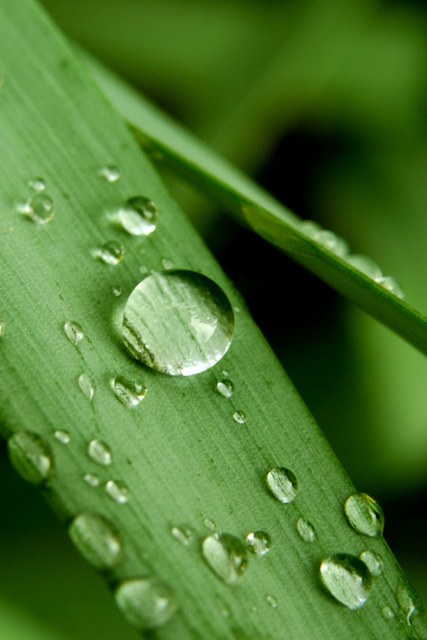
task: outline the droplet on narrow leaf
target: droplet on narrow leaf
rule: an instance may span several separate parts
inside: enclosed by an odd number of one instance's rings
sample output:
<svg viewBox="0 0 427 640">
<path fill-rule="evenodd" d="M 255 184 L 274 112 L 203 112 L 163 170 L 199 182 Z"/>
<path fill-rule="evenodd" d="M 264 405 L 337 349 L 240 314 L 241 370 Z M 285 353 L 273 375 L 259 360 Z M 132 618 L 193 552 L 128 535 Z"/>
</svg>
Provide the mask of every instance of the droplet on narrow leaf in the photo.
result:
<svg viewBox="0 0 427 640">
<path fill-rule="evenodd" d="M 99 486 L 100 482 L 99 478 L 96 474 L 90 473 L 86 473 L 84 476 L 84 481 L 91 487 L 95 488 Z"/>
<path fill-rule="evenodd" d="M 98 258 L 106 264 L 114 266 L 118 264 L 123 260 L 124 254 L 124 248 L 122 244 L 114 240 L 105 243 L 100 250 L 96 250 L 93 255 Z"/>
<path fill-rule="evenodd" d="M 38 192 L 45 190 L 46 186 L 44 179 L 39 177 L 31 180 L 28 183 L 29 187 L 35 191 Z"/>
<path fill-rule="evenodd" d="M 374 260 L 366 256 L 355 254 L 347 256 L 346 261 L 349 263 L 359 271 L 363 273 L 372 279 L 381 278 L 383 274 L 380 268 Z"/>
<path fill-rule="evenodd" d="M 64 331 L 66 335 L 69 340 L 73 345 L 77 346 L 80 341 L 84 339 L 84 333 L 82 328 L 80 324 L 76 322 L 72 321 L 66 321 L 64 325 Z"/>
<path fill-rule="evenodd" d="M 125 307 L 123 323 L 123 334 L 125 345 L 131 356 L 155 370 L 172 375 L 188 376 L 202 372 L 215 365 L 225 354 L 230 346 L 234 327 L 234 316 L 229 300 L 217 284 L 201 274 L 190 271 L 173 270 L 148 276 L 135 288 L 129 297 Z"/>
<path fill-rule="evenodd" d="M 141 577 L 121 582 L 115 592 L 115 600 L 118 607 L 128 622 L 142 630 L 155 629 L 165 624 L 177 610 L 178 606 L 175 596 L 171 588 L 156 577 Z"/>
<path fill-rule="evenodd" d="M 234 392 L 234 385 L 232 381 L 228 379 L 223 379 L 223 380 L 217 382 L 216 388 L 217 392 L 224 397 L 228 399 L 231 398 Z"/>
<path fill-rule="evenodd" d="M 350 496 L 346 501 L 344 507 L 345 513 L 351 525 L 358 533 L 372 537 L 382 536 L 384 526 L 384 517 L 383 512 L 379 504 L 371 497 L 364 493 L 357 493 Z"/>
<path fill-rule="evenodd" d="M 298 482 L 296 477 L 293 472 L 285 468 L 274 468 L 268 472 L 266 479 L 267 487 L 276 499 L 283 503 L 289 503 L 293 501 L 298 491 Z"/>
<path fill-rule="evenodd" d="M 240 411 L 235 411 L 232 416 L 234 421 L 239 424 L 244 424 L 246 421 L 246 416 L 244 412 Z"/>
<path fill-rule="evenodd" d="M 246 543 L 248 548 L 250 552 L 257 556 L 261 556 L 266 555 L 270 551 L 271 547 L 271 538 L 269 534 L 264 531 L 256 531 L 249 533 L 246 537 Z"/>
<path fill-rule="evenodd" d="M 128 408 L 134 408 L 138 406 L 142 400 L 146 397 L 147 389 L 140 383 L 128 380 L 118 375 L 112 382 L 112 388 L 118 399 Z"/>
<path fill-rule="evenodd" d="M 48 444 L 42 437 L 35 433 L 27 431 L 21 431 L 13 434 L 8 440 L 8 451 L 11 462 L 23 479 L 33 484 L 38 485 L 50 479 L 54 471 L 54 460 L 52 452 Z"/>
<path fill-rule="evenodd" d="M 179 527 L 175 526 L 171 528 L 171 533 L 174 538 L 184 546 L 188 546 L 192 540 L 194 535 L 194 531 L 189 527 Z"/>
<path fill-rule="evenodd" d="M 108 166 L 102 168 L 99 172 L 99 175 L 105 179 L 108 182 L 113 183 L 111 182 L 116 182 L 120 177 L 120 173 L 118 167 L 115 165 L 106 165 Z"/>
<path fill-rule="evenodd" d="M 368 598 L 372 583 L 371 576 L 368 568 L 358 557 L 347 554 L 336 554 L 323 560 L 320 566 L 320 577 L 323 584 L 327 590 L 333 597 L 344 605 L 353 610 L 362 607 Z"/>
<path fill-rule="evenodd" d="M 103 466 L 107 466 L 111 465 L 112 461 L 112 454 L 111 450 L 107 444 L 100 440 L 95 438 L 96 439 L 91 440 L 88 446 L 88 455 L 92 460 L 98 464 Z"/>
<path fill-rule="evenodd" d="M 115 502 L 119 504 L 126 504 L 129 499 L 129 491 L 127 487 L 123 482 L 114 480 L 110 480 L 105 484 L 105 489 L 110 498 Z"/>
<path fill-rule="evenodd" d="M 342 238 L 338 236 L 334 233 L 328 230 L 321 230 L 313 235 L 313 239 L 319 244 L 328 250 L 337 255 L 341 257 L 345 257 L 349 252 L 349 247 L 346 241 Z"/>
<path fill-rule="evenodd" d="M 63 430 L 55 430 L 54 435 L 55 438 L 60 442 L 65 445 L 69 444 L 70 440 L 71 440 L 70 436 L 68 432 Z"/>
<path fill-rule="evenodd" d="M 118 217 L 122 226 L 129 234 L 139 236 L 145 236 L 149 235 L 155 231 L 157 225 L 158 215 L 158 209 L 156 204 L 150 199 L 141 196 L 137 196 L 128 199 L 124 205 L 118 210 Z"/>
<path fill-rule="evenodd" d="M 365 563 L 369 570 L 372 576 L 379 576 L 383 573 L 384 567 L 384 563 L 381 557 L 376 553 L 370 550 L 366 550 L 360 554 L 359 558 Z"/>
<path fill-rule="evenodd" d="M 278 605 L 277 600 L 274 596 L 270 595 L 269 594 L 266 598 L 266 601 L 267 603 L 271 608 L 276 609 Z"/>
<path fill-rule="evenodd" d="M 238 583 L 242 578 L 247 568 L 248 560 L 246 546 L 237 538 L 229 534 L 220 534 L 216 533 L 204 539 L 202 545 L 202 553 L 207 563 L 217 576 L 227 584 L 234 585 Z"/>
<path fill-rule="evenodd" d="M 301 539 L 305 542 L 313 543 L 317 541 L 317 535 L 315 530 L 313 526 L 306 518 L 300 517 L 296 524 L 297 531 Z"/>
<path fill-rule="evenodd" d="M 26 202 L 25 212 L 32 221 L 41 224 L 48 223 L 54 217 L 55 213 L 53 202 L 51 198 L 46 193 L 37 192 Z"/>
<path fill-rule="evenodd" d="M 120 563 L 123 557 L 123 543 L 120 535 L 112 523 L 104 517 L 95 513 L 81 513 L 74 518 L 68 529 L 69 536 L 76 547 L 85 559 L 92 565 L 100 570 L 110 569 Z"/>
<path fill-rule="evenodd" d="M 384 276 L 375 278 L 375 282 L 379 284 L 385 289 L 397 297 L 401 299 L 405 299 L 405 294 L 403 289 L 399 283 L 391 276 Z"/>
<path fill-rule="evenodd" d="M 93 383 L 87 374 L 84 373 L 79 376 L 78 381 L 79 386 L 84 395 L 91 401 L 94 397 L 95 393 L 95 387 Z"/>
</svg>

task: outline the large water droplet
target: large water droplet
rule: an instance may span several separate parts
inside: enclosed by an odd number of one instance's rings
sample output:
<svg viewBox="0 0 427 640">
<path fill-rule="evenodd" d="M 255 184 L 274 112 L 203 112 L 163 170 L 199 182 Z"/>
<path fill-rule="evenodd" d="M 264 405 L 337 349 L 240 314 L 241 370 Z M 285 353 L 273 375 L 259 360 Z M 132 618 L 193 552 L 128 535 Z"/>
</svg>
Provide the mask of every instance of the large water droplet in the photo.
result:
<svg viewBox="0 0 427 640">
<path fill-rule="evenodd" d="M 147 394 L 147 389 L 142 384 L 127 380 L 125 378 L 118 376 L 112 382 L 112 388 L 117 397 L 126 407 L 131 408 L 137 407 Z"/>
<path fill-rule="evenodd" d="M 382 535 L 384 527 L 384 516 L 380 505 L 371 497 L 364 493 L 357 493 L 350 496 L 346 501 L 344 507 L 345 513 L 351 525 L 358 533 L 372 537 L 376 537 Z"/>
<path fill-rule="evenodd" d="M 115 599 L 118 607 L 128 622 L 141 629 L 155 629 L 165 624 L 176 611 L 178 607 L 175 596 L 171 588 L 156 577 L 143 577 L 121 582 L 115 592 Z"/>
<path fill-rule="evenodd" d="M 101 260 L 105 263 L 114 266 L 118 264 L 123 260 L 124 254 L 124 248 L 122 244 L 114 240 L 105 243 L 100 250 L 96 250 L 93 255 Z"/>
<path fill-rule="evenodd" d="M 376 553 L 370 550 L 366 550 L 360 554 L 359 558 L 365 563 L 369 570 L 372 576 L 379 576 L 383 573 L 384 567 L 384 563 L 381 557 Z"/>
<path fill-rule="evenodd" d="M 8 440 L 8 446 L 9 456 L 12 464 L 21 476 L 30 483 L 37 485 L 47 481 L 52 475 L 54 471 L 54 459 L 50 448 L 46 441 L 40 436 L 35 433 L 26 431 L 22 431 L 14 433 Z"/>
<path fill-rule="evenodd" d="M 175 526 L 171 528 L 171 533 L 174 538 L 184 546 L 188 546 L 191 542 L 194 536 L 194 532 L 191 528 L 186 526 L 184 527 L 179 527 Z"/>
<path fill-rule="evenodd" d="M 105 466 L 111 465 L 112 461 L 112 453 L 108 445 L 102 441 L 98 439 L 94 439 L 89 443 L 87 452 L 89 457 L 95 462 L 100 465 Z"/>
<path fill-rule="evenodd" d="M 315 529 L 311 523 L 307 519 L 300 517 L 296 524 L 297 531 L 301 539 L 305 542 L 313 543 L 317 541 L 317 535 Z"/>
<path fill-rule="evenodd" d="M 66 321 L 64 325 L 64 330 L 67 337 L 72 344 L 77 345 L 84 337 L 84 333 L 82 328 L 79 323 L 72 321 Z"/>
<path fill-rule="evenodd" d="M 55 430 L 54 435 L 55 438 L 60 442 L 65 445 L 69 444 L 70 440 L 71 440 L 70 436 L 68 432 L 63 430 Z"/>
<path fill-rule="evenodd" d="M 82 513 L 75 517 L 71 523 L 68 530 L 69 535 L 72 541 L 85 559 L 91 564 L 98 569 L 103 570 L 111 568 L 118 564 L 123 559 L 123 550 L 122 541 L 119 533 L 110 521 L 101 515 L 94 513 Z"/>
<path fill-rule="evenodd" d="M 95 387 L 93 383 L 87 374 L 84 373 L 79 376 L 78 381 L 79 386 L 84 395 L 91 401 L 95 394 Z"/>
<path fill-rule="evenodd" d="M 144 236 L 150 235 L 156 228 L 158 216 L 158 209 L 155 203 L 151 200 L 141 196 L 137 196 L 127 200 L 124 206 L 119 209 L 118 214 L 119 220 L 124 229 L 131 235 Z"/>
<path fill-rule="evenodd" d="M 356 254 L 347 256 L 346 261 L 349 263 L 359 271 L 363 273 L 373 279 L 379 278 L 383 276 L 381 269 L 374 260 L 369 257 L 361 255 Z"/>
<path fill-rule="evenodd" d="M 347 607 L 352 610 L 357 609 L 364 605 L 368 597 L 371 588 L 372 582 L 370 573 L 366 565 L 358 558 L 354 556 L 346 554 L 337 554 L 323 560 L 320 566 L 320 577 L 322 582 L 330 594 Z"/>
<path fill-rule="evenodd" d="M 223 379 L 223 380 L 217 382 L 216 388 L 217 392 L 224 397 L 228 399 L 231 398 L 234 392 L 234 385 L 232 381 L 228 379 Z"/>
<path fill-rule="evenodd" d="M 314 236 L 322 230 L 322 229 L 321 225 L 316 222 L 309 220 L 305 220 L 300 223 L 299 227 L 302 232 L 309 237 L 314 238 Z"/>
<path fill-rule="evenodd" d="M 111 183 L 116 181 L 119 180 L 120 176 L 120 172 L 117 166 L 115 165 L 106 165 L 108 166 L 102 168 L 99 172 L 99 175 L 105 179 L 106 181 Z"/>
<path fill-rule="evenodd" d="M 338 236 L 334 233 L 328 230 L 321 230 L 313 235 L 314 240 L 327 249 L 338 256 L 342 257 L 346 256 L 349 252 L 349 247 L 347 242 L 342 238 Z"/>
<path fill-rule="evenodd" d="M 211 280 L 201 274 L 190 271 L 173 270 L 148 276 L 133 290 L 126 304 L 123 323 L 123 335 L 125 344 L 130 354 L 135 358 L 150 367 L 164 373 L 187 376 L 202 372 L 215 365 L 225 354 L 230 346 L 234 325 L 234 318 L 232 308 L 228 299 L 222 290 Z"/>
<path fill-rule="evenodd" d="M 375 281 L 379 284 L 385 289 L 397 297 L 401 299 L 405 299 L 405 294 L 403 289 L 399 283 L 391 276 L 386 276 L 382 277 L 375 278 Z"/>
<path fill-rule="evenodd" d="M 28 216 L 33 221 L 40 224 L 45 224 L 52 220 L 55 214 L 53 202 L 51 198 L 46 194 L 41 192 L 37 192 L 27 201 L 25 211 Z"/>
<path fill-rule="evenodd" d="M 110 480 L 105 484 L 105 489 L 110 498 L 114 501 L 119 504 L 126 504 L 129 499 L 129 491 L 127 487 L 123 482 L 114 480 Z"/>
<path fill-rule="evenodd" d="M 264 531 L 256 531 L 249 533 L 246 537 L 246 543 L 248 548 L 253 554 L 258 556 L 262 556 L 266 554 L 270 551 L 271 547 L 271 538 L 269 534 Z"/>
<path fill-rule="evenodd" d="M 100 482 L 99 477 L 95 474 L 91 473 L 87 473 L 83 476 L 85 481 L 89 486 L 94 488 L 99 486 Z"/>
<path fill-rule="evenodd" d="M 241 580 L 246 570 L 248 562 L 247 551 L 246 546 L 237 538 L 229 534 L 220 534 L 216 533 L 204 539 L 202 545 L 202 552 L 205 559 L 210 568 L 214 571 L 219 578 L 229 585 L 235 585 Z"/>
<path fill-rule="evenodd" d="M 289 503 L 293 501 L 298 491 L 298 482 L 296 477 L 293 472 L 285 468 L 274 468 L 267 473 L 266 480 L 267 486 L 273 495 L 282 503 Z"/>
<path fill-rule="evenodd" d="M 38 192 L 45 190 L 46 186 L 45 182 L 43 178 L 38 177 L 38 178 L 33 179 L 28 182 L 29 187 L 35 191 Z"/>
<path fill-rule="evenodd" d="M 246 421 L 246 416 L 244 412 L 240 411 L 235 411 L 232 416 L 235 422 L 236 422 L 239 424 L 244 424 Z"/>
</svg>

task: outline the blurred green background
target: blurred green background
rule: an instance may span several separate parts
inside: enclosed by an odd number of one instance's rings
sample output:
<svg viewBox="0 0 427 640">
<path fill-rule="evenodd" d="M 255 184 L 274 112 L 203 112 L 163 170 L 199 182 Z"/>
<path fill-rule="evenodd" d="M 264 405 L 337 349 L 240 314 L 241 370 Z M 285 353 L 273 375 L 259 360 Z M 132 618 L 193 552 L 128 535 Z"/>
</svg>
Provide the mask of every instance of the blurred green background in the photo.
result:
<svg viewBox="0 0 427 640">
<path fill-rule="evenodd" d="M 427 136 L 425 115 L 427 104 L 427 9 L 423 3 L 364 0 L 45 0 L 44 4 L 62 30 L 118 72 L 253 177 L 302 217 L 314 219 L 348 239 L 353 252 L 373 256 L 387 275 L 393 275 L 404 286 L 408 302 L 427 314 Z M 247 302 L 254 316 L 356 486 L 380 500 L 386 514 L 386 538 L 414 587 L 427 604 L 427 375 L 426 358 L 262 241 L 237 225 L 170 175 L 164 177 Z M 64 531 L 36 491 L 21 481 L 11 469 L 3 447 L 0 471 L 4 521 L 0 530 L 0 638 L 50 640 L 138 638 L 137 632 L 125 626 L 103 582 L 72 549 Z"/>
</svg>

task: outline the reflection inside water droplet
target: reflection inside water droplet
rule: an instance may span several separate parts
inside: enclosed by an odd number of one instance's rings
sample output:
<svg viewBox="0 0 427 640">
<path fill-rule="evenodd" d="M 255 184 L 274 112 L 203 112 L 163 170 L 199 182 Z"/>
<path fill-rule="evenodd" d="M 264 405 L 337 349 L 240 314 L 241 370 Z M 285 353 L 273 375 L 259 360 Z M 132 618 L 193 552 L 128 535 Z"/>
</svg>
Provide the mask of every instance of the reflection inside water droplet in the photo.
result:
<svg viewBox="0 0 427 640">
<path fill-rule="evenodd" d="M 382 535 L 384 527 L 384 516 L 380 505 L 371 497 L 364 493 L 357 493 L 350 496 L 346 501 L 344 507 L 345 513 L 351 525 L 358 533 L 372 537 L 376 537 Z"/>
<path fill-rule="evenodd" d="M 233 311 L 226 295 L 213 281 L 201 274 L 190 271 L 173 270 L 166 272 L 153 274 L 144 279 L 132 292 L 126 304 L 123 322 L 123 335 L 126 348 L 133 357 L 150 367 L 167 374 L 188 376 L 202 372 L 215 365 L 225 354 L 230 346 L 234 325 Z"/>
<path fill-rule="evenodd" d="M 285 468 L 275 468 L 270 470 L 266 477 L 266 483 L 273 496 L 283 503 L 289 503 L 293 501 L 298 491 L 298 482 L 296 477 L 293 472 Z"/>
<path fill-rule="evenodd" d="M 124 247 L 118 242 L 113 240 L 104 244 L 100 249 L 93 252 L 94 257 L 96 257 L 106 264 L 114 266 L 118 264 L 123 260 L 124 254 Z"/>
<path fill-rule="evenodd" d="M 249 550 L 252 553 L 257 556 L 262 556 L 266 554 L 270 551 L 271 547 L 271 538 L 269 534 L 264 531 L 256 531 L 249 533 L 246 537 L 246 543 Z"/>
<path fill-rule="evenodd" d="M 379 555 L 372 551 L 366 550 L 360 554 L 359 558 L 365 563 L 369 570 L 372 576 L 380 576 L 383 572 L 384 568 L 384 564 L 382 559 Z"/>
<path fill-rule="evenodd" d="M 64 331 L 66 335 L 70 342 L 76 346 L 84 337 L 84 333 L 82 328 L 79 323 L 72 321 L 66 321 L 64 325 Z"/>
<path fill-rule="evenodd" d="M 248 562 L 246 546 L 237 538 L 229 534 L 220 534 L 216 533 L 204 539 L 202 545 L 202 553 L 207 563 L 217 576 L 227 584 L 234 585 L 240 581 L 246 570 Z"/>
<path fill-rule="evenodd" d="M 240 411 L 236 411 L 237 412 L 234 412 L 232 418 L 233 416 L 234 421 L 239 424 L 244 424 L 246 421 L 246 416 L 244 412 Z"/>
<path fill-rule="evenodd" d="M 350 609 L 357 609 L 364 605 L 368 597 L 372 583 L 371 576 L 368 568 L 360 559 L 355 556 L 344 554 L 337 554 L 323 560 L 320 566 L 320 577 L 323 584 L 330 594 L 336 599 Z"/>
<path fill-rule="evenodd" d="M 147 390 L 142 384 L 127 380 L 119 375 L 112 382 L 112 388 L 117 397 L 127 408 L 136 408 L 146 396 Z"/>
<path fill-rule="evenodd" d="M 129 234 L 139 236 L 147 236 L 154 232 L 156 228 L 158 217 L 158 209 L 155 203 L 149 199 L 141 196 L 137 196 L 128 199 L 124 205 L 118 210 L 118 217 L 121 225 Z"/>
<path fill-rule="evenodd" d="M 32 221 L 41 224 L 45 224 L 52 220 L 55 214 L 53 202 L 51 198 L 46 193 L 37 192 L 26 202 L 25 212 Z"/>
<path fill-rule="evenodd" d="M 124 581 L 120 583 L 114 594 L 117 606 L 129 623 L 143 630 L 154 629 L 164 625 L 177 610 L 178 606 L 175 596 L 171 588 L 156 577 L 143 577 Z"/>
</svg>

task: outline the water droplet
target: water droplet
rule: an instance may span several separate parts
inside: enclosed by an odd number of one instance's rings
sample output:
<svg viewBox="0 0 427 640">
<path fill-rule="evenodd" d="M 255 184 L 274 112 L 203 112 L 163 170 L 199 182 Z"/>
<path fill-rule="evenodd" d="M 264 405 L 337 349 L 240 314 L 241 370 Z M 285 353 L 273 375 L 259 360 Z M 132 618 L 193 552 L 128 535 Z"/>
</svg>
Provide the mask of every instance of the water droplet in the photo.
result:
<svg viewBox="0 0 427 640">
<path fill-rule="evenodd" d="M 44 179 L 39 177 L 31 180 L 28 183 L 29 187 L 35 191 L 38 192 L 45 190 L 46 186 Z"/>
<path fill-rule="evenodd" d="M 305 220 L 300 223 L 299 227 L 302 232 L 306 235 L 312 238 L 318 233 L 322 230 L 322 226 L 317 223 L 313 221 L 309 220 Z"/>
<path fill-rule="evenodd" d="M 323 584 L 331 595 L 350 609 L 357 609 L 364 605 L 368 597 L 371 588 L 372 582 L 369 570 L 365 564 L 358 558 L 354 556 L 346 554 L 337 554 L 323 560 L 320 566 L 320 577 Z"/>
<path fill-rule="evenodd" d="M 300 517 L 296 523 L 297 531 L 301 539 L 305 542 L 313 543 L 317 541 L 317 535 L 315 530 L 313 526 L 306 518 Z"/>
<path fill-rule="evenodd" d="M 60 442 L 65 445 L 69 443 L 71 439 L 69 433 L 66 431 L 60 430 L 56 430 L 54 433 L 54 437 Z"/>
<path fill-rule="evenodd" d="M 33 484 L 37 485 L 46 481 L 53 475 L 54 469 L 54 462 L 53 455 L 49 446 L 43 438 L 35 433 L 26 431 L 21 431 L 13 434 L 8 441 L 8 449 L 11 462 L 22 478 Z"/>
<path fill-rule="evenodd" d="M 114 266 L 118 264 L 123 260 L 124 254 L 124 247 L 118 242 L 113 240 L 106 243 L 102 246 L 100 250 L 96 250 L 93 255 L 100 258 L 104 263 Z"/>
<path fill-rule="evenodd" d="M 393 619 L 395 616 L 395 615 L 392 609 L 388 606 L 387 606 L 382 609 L 382 613 L 383 617 L 387 620 Z"/>
<path fill-rule="evenodd" d="M 81 390 L 87 398 L 91 401 L 95 394 L 95 389 L 94 385 L 91 380 L 87 374 L 84 373 L 79 376 L 78 381 L 79 386 Z"/>
<path fill-rule="evenodd" d="M 112 288 L 113 294 L 117 297 L 119 297 L 122 293 L 121 287 L 117 286 L 113 286 L 113 290 Z"/>
<path fill-rule="evenodd" d="M 46 194 L 41 192 L 37 192 L 27 201 L 25 211 L 28 216 L 33 221 L 40 224 L 45 224 L 52 220 L 55 214 L 53 202 L 51 198 Z"/>
<path fill-rule="evenodd" d="M 99 477 L 95 474 L 89 473 L 85 473 L 84 478 L 85 482 L 90 486 L 94 488 L 99 486 L 100 482 Z"/>
<path fill-rule="evenodd" d="M 236 423 L 240 424 L 244 424 L 246 421 L 246 416 L 244 412 L 240 411 L 237 411 L 233 413 L 233 418 Z"/>
<path fill-rule="evenodd" d="M 346 256 L 349 252 L 349 247 L 347 242 L 342 238 L 338 236 L 334 233 L 328 230 L 321 230 L 314 234 L 313 239 L 319 244 L 328 250 L 337 255 L 341 257 Z"/>
<path fill-rule="evenodd" d="M 191 542 L 194 534 L 193 530 L 189 527 L 178 527 L 174 526 L 171 530 L 171 533 L 174 538 L 184 546 L 188 546 Z"/>
<path fill-rule="evenodd" d="M 366 256 L 356 254 L 347 256 L 346 261 L 358 270 L 373 279 L 379 278 L 383 276 L 381 269 L 374 260 Z"/>
<path fill-rule="evenodd" d="M 83 557 L 92 565 L 98 569 L 103 570 L 111 568 L 117 565 L 123 559 L 123 548 L 121 536 L 110 521 L 104 517 L 95 513 L 82 513 L 75 517 L 68 528 L 68 532 L 72 541 Z"/>
<path fill-rule="evenodd" d="M 262 556 L 266 554 L 270 551 L 271 547 L 271 538 L 269 534 L 263 531 L 257 531 L 249 533 L 246 537 L 246 543 L 250 551 L 257 556 Z"/>
<path fill-rule="evenodd" d="M 365 563 L 369 570 L 372 576 L 380 576 L 383 572 L 384 568 L 384 564 L 382 559 L 379 555 L 372 551 L 366 550 L 359 555 L 359 558 Z"/>
<path fill-rule="evenodd" d="M 67 337 L 73 345 L 77 345 L 84 337 L 84 333 L 82 327 L 77 322 L 71 321 L 66 321 L 64 325 L 64 330 Z"/>
<path fill-rule="evenodd" d="M 351 525 L 358 533 L 372 537 L 376 537 L 382 535 L 384 527 L 384 516 L 380 505 L 371 497 L 364 493 L 357 493 L 350 496 L 346 501 L 344 507 L 345 513 Z"/>
<path fill-rule="evenodd" d="M 146 274 L 148 273 L 148 268 L 144 265 L 140 265 L 139 269 L 140 273 L 145 275 Z"/>
<path fill-rule="evenodd" d="M 108 165 L 100 170 L 98 174 L 110 183 L 115 182 L 120 179 L 120 173 L 118 167 L 115 165 Z"/>
<path fill-rule="evenodd" d="M 418 597 L 414 590 L 407 585 L 399 584 L 396 593 L 396 598 L 400 609 L 406 617 L 406 621 L 409 626 L 413 625 L 412 624 L 412 616 L 416 613 L 417 609 L 417 604 L 421 608 Z"/>
<path fill-rule="evenodd" d="M 239 582 L 243 576 L 246 570 L 248 562 L 246 546 L 237 538 L 229 534 L 219 534 L 217 533 L 205 538 L 202 543 L 202 552 L 205 559 L 210 568 L 214 571 L 219 578 L 229 585 L 233 585 Z"/>
<path fill-rule="evenodd" d="M 227 379 L 225 379 L 217 382 L 216 389 L 219 394 L 228 399 L 231 398 L 234 392 L 234 385 L 232 381 Z"/>
<path fill-rule="evenodd" d="M 269 606 L 274 609 L 276 609 L 278 605 L 277 601 L 275 597 L 271 595 L 269 595 L 266 597 L 266 601 Z"/>
<path fill-rule="evenodd" d="M 173 267 L 174 266 L 172 261 L 166 258 L 165 258 L 163 259 L 162 260 L 162 265 L 165 270 L 171 270 Z"/>
<path fill-rule="evenodd" d="M 4 322 L 2 321 L 0 321 L 0 339 L 2 339 L 4 337 L 6 329 L 6 326 Z"/>
<path fill-rule="evenodd" d="M 217 526 L 215 522 L 211 519 L 209 518 L 205 518 L 203 521 L 204 526 L 209 530 L 215 532 L 217 528 Z"/>
<path fill-rule="evenodd" d="M 111 499 L 119 504 L 124 504 L 128 502 L 129 498 L 129 491 L 126 485 L 122 482 L 113 480 L 109 480 L 106 484 L 105 488 L 107 493 Z"/>
<path fill-rule="evenodd" d="M 147 389 L 142 384 L 127 380 L 125 378 L 118 376 L 112 382 L 112 388 L 118 399 L 128 408 L 133 408 L 139 405 L 142 400 L 146 397 Z"/>
<path fill-rule="evenodd" d="M 175 596 L 171 588 L 156 577 L 141 577 L 121 582 L 115 592 L 115 600 L 118 607 L 128 622 L 137 627 L 143 630 L 148 629 L 155 629 L 165 624 L 177 610 L 178 606 Z"/>
<path fill-rule="evenodd" d="M 223 371 L 222 369 L 222 374 L 225 378 L 229 378 L 230 374 L 229 371 L 224 369 Z"/>
<path fill-rule="evenodd" d="M 375 278 L 375 282 L 379 284 L 385 289 L 397 297 L 401 299 L 405 299 L 405 294 L 401 286 L 392 276 L 388 276 L 381 277 Z"/>
<path fill-rule="evenodd" d="M 107 466 L 111 465 L 112 461 L 112 452 L 107 444 L 97 439 L 94 439 L 89 443 L 87 452 L 90 458 L 95 462 L 103 466 Z"/>
<path fill-rule="evenodd" d="M 224 355 L 230 346 L 234 325 L 233 311 L 226 295 L 213 281 L 201 274 L 190 271 L 173 270 L 148 276 L 133 290 L 126 304 L 123 323 L 123 335 L 125 344 L 131 356 L 152 368 L 164 373 L 187 376 L 203 372 L 216 364 Z"/>
<path fill-rule="evenodd" d="M 298 482 L 296 477 L 293 472 L 285 468 L 275 468 L 270 470 L 266 477 L 266 482 L 269 489 L 276 499 L 283 503 L 289 503 L 293 501 L 298 491 Z"/>
<path fill-rule="evenodd" d="M 123 227 L 129 234 L 139 236 L 143 235 L 146 236 L 154 232 L 156 228 L 158 216 L 158 209 L 155 203 L 151 200 L 141 196 L 137 196 L 127 200 L 124 206 L 119 209 L 118 214 L 119 221 Z"/>
</svg>

